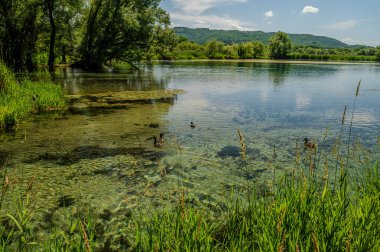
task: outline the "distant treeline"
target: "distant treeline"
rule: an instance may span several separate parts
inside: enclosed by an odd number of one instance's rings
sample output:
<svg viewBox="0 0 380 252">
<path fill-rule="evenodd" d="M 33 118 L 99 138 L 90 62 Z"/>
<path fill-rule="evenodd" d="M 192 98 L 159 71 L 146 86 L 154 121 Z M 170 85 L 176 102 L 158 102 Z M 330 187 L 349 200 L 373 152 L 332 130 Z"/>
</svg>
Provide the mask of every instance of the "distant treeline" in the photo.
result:
<svg viewBox="0 0 380 252">
<path fill-rule="evenodd" d="M 162 51 L 158 58 L 163 59 L 249 59 L 289 59 L 312 60 L 332 60 L 355 61 L 371 61 L 380 60 L 380 46 L 376 47 L 367 47 L 369 46 L 346 48 L 321 48 L 313 46 L 309 46 L 293 44 L 290 38 L 286 33 L 279 32 L 271 36 L 267 44 L 260 41 L 252 41 L 230 44 L 215 40 L 211 40 L 203 44 L 193 42 L 183 37 L 179 37 L 177 42 L 170 51 Z"/>
<path fill-rule="evenodd" d="M 270 39 L 276 32 L 250 31 L 228 30 L 222 30 L 203 28 L 195 28 L 179 27 L 175 27 L 174 30 L 177 35 L 184 37 L 191 41 L 195 42 L 199 44 L 204 44 L 211 40 L 215 40 L 220 41 L 224 43 L 229 44 L 239 43 L 251 41 L 258 41 L 264 43 L 265 45 L 269 45 Z M 330 37 L 322 36 L 317 36 L 309 34 L 292 34 L 288 33 L 288 35 L 291 40 L 293 44 L 301 46 L 315 47 L 320 48 L 347 48 L 351 49 L 358 48 L 364 48 L 369 46 L 361 45 L 349 45 L 338 40 Z"/>
</svg>

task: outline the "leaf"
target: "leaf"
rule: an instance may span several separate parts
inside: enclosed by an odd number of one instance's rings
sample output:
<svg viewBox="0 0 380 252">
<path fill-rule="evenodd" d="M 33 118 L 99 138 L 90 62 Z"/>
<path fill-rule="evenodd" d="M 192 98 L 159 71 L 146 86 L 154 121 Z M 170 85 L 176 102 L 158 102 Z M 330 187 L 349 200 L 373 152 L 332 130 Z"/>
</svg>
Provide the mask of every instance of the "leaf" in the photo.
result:
<svg viewBox="0 0 380 252">
<path fill-rule="evenodd" d="M 16 217 L 11 216 L 13 215 L 7 214 L 5 215 L 7 216 L 14 221 L 17 226 L 22 233 L 23 231 L 23 229 L 19 222 L 14 218 Z"/>
</svg>

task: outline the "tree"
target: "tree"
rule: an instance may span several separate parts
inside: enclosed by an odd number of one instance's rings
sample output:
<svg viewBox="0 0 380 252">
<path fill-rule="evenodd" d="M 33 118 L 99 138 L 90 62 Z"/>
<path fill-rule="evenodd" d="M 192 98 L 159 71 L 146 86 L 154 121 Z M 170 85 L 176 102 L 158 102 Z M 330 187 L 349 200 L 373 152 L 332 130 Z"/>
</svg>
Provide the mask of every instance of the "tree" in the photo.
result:
<svg viewBox="0 0 380 252">
<path fill-rule="evenodd" d="M 212 41 L 207 42 L 207 44 L 205 45 L 207 56 L 212 59 L 214 59 L 222 57 L 222 55 L 221 55 L 223 51 L 224 43 L 214 40 L 210 40 Z"/>
<path fill-rule="evenodd" d="M 0 0 L 0 56 L 3 60 L 5 64 L 16 71 L 25 69 L 32 70 L 36 65 L 35 61 L 36 47 L 38 36 L 41 33 L 40 24 L 42 5 L 39 0 Z"/>
<path fill-rule="evenodd" d="M 248 59 L 253 57 L 253 49 L 254 47 L 252 42 L 246 42 L 244 43 L 240 43 L 238 46 L 238 52 L 239 58 L 244 59 Z"/>
<path fill-rule="evenodd" d="M 89 3 L 86 16 L 87 20 L 86 27 L 82 41 L 79 50 L 80 58 L 75 65 L 80 67 L 94 69 L 101 69 L 103 65 L 109 63 L 113 60 L 118 60 L 127 62 L 134 66 L 134 62 L 144 59 L 144 54 L 149 52 L 150 48 L 155 42 L 154 36 L 156 35 L 155 30 L 157 26 L 164 26 L 169 24 L 169 18 L 166 12 L 158 6 L 159 0 L 116 0 L 110 1 L 94 0 Z"/>
<path fill-rule="evenodd" d="M 256 41 L 254 42 L 253 43 L 253 53 L 252 57 L 255 58 L 255 59 L 259 57 L 263 57 L 264 56 L 265 46 L 262 42 Z"/>
<path fill-rule="evenodd" d="M 269 47 L 270 51 L 270 57 L 273 58 L 278 59 L 282 59 L 287 58 L 288 53 L 290 52 L 291 46 L 291 41 L 287 34 L 283 32 L 280 31 L 270 38 L 270 43 Z"/>
<path fill-rule="evenodd" d="M 56 51 L 60 52 L 62 56 L 62 63 L 66 63 L 66 54 L 71 45 L 71 43 L 73 40 L 73 31 L 78 28 L 78 22 L 79 20 L 78 15 L 84 3 L 80 0 L 44 0 L 44 4 L 46 16 L 48 17 L 50 29 L 49 51 L 48 64 L 50 70 L 52 70 L 54 65 L 55 59 L 57 56 Z M 58 44 L 59 48 L 56 48 Z"/>
<path fill-rule="evenodd" d="M 376 47 L 377 52 L 376 53 L 376 60 L 379 61 L 380 61 L 380 45 Z"/>
</svg>

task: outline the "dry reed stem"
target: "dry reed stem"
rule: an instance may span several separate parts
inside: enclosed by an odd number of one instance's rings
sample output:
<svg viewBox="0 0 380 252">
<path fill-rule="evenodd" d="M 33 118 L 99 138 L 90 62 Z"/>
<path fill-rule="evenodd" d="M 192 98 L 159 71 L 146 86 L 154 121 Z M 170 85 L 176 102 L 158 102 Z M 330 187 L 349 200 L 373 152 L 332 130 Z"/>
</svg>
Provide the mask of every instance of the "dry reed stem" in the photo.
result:
<svg viewBox="0 0 380 252">
<path fill-rule="evenodd" d="M 351 245 L 352 235 L 352 231 L 350 228 L 348 235 L 348 239 L 345 244 L 346 246 L 345 245 L 345 250 L 346 252 L 350 252 Z"/>
<path fill-rule="evenodd" d="M 246 145 L 245 145 L 243 136 L 240 130 L 241 129 L 237 129 L 238 134 L 239 136 L 241 147 L 241 153 L 240 151 L 242 159 L 245 160 L 246 156 Z"/>
<path fill-rule="evenodd" d="M 319 248 L 317 239 L 314 233 L 312 233 L 312 238 L 314 247 L 314 251 L 317 252 L 319 252 Z"/>
<path fill-rule="evenodd" d="M 284 252 L 285 250 L 285 243 L 286 235 L 286 231 L 284 231 L 282 235 L 282 238 L 280 246 L 278 248 L 278 252 Z"/>
<path fill-rule="evenodd" d="M 344 125 L 346 113 L 347 107 L 347 105 L 345 105 L 344 111 L 342 117 L 342 125 Z"/>
<path fill-rule="evenodd" d="M 356 98 L 358 96 L 361 83 L 361 80 L 360 80 L 357 86 L 356 93 Z"/>
<path fill-rule="evenodd" d="M 87 252 L 90 252 L 91 251 L 91 247 L 90 246 L 88 237 L 86 231 L 84 227 L 84 225 L 82 221 L 80 221 L 81 228 L 82 234 L 86 249 Z"/>
<path fill-rule="evenodd" d="M 280 232 L 282 228 L 282 225 L 285 213 L 285 206 L 282 210 L 281 215 L 280 217 L 276 228 L 277 228 L 277 233 L 281 233 Z"/>
</svg>

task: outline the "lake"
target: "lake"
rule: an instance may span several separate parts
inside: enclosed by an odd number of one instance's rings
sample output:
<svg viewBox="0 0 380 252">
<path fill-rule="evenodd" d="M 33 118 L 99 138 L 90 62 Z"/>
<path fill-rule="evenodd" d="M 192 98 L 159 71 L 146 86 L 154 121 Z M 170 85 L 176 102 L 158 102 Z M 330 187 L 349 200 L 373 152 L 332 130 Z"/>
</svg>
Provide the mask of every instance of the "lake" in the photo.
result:
<svg viewBox="0 0 380 252">
<path fill-rule="evenodd" d="M 224 208 L 232 192 L 244 192 L 253 184 L 262 196 L 270 192 L 275 180 L 298 169 L 307 169 L 307 151 L 303 147 L 304 137 L 318 143 L 318 152 L 329 155 L 338 136 L 342 135 L 342 145 L 346 147 L 357 85 L 361 79 L 360 91 L 356 101 L 351 138 L 370 150 L 370 154 L 377 154 L 380 131 L 380 64 L 305 64 L 205 61 L 201 62 L 160 62 L 136 72 L 120 66 L 107 73 L 91 73 L 69 68 L 56 69 L 55 80 L 63 86 L 66 94 L 91 94 L 135 90 L 182 89 L 186 92 L 166 101 L 143 101 L 133 102 L 123 107 L 72 109 L 67 112 L 32 116 L 18 127 L 16 132 L 2 135 L 0 139 L 0 161 L 27 180 L 35 175 L 34 186 L 37 192 L 36 215 L 42 226 L 57 222 L 69 211 L 74 212 L 89 209 L 95 214 L 107 212 L 111 214 L 110 226 L 124 222 L 131 211 L 146 213 L 178 203 L 183 191 L 186 195 L 186 200 L 197 206 L 217 212 Z M 154 148 L 152 136 L 157 136 L 162 132 L 164 136 L 163 148 Z M 239 128 L 246 148 L 246 158 L 242 161 Z M 347 104 L 346 123 L 342 127 L 342 114 Z M 302 159 L 301 165 L 294 165 L 298 156 Z M 195 128 L 190 127 L 191 121 L 195 124 Z"/>
</svg>

